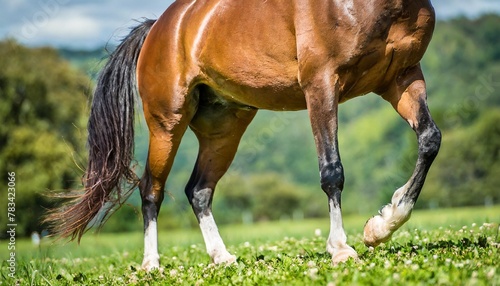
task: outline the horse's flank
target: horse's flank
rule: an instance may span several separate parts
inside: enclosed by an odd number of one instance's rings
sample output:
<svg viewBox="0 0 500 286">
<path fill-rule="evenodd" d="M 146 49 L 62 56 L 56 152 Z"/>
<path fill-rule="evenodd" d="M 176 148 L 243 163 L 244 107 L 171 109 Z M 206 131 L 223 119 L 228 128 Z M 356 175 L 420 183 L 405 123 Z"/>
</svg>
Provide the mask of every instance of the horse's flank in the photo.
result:
<svg viewBox="0 0 500 286">
<path fill-rule="evenodd" d="M 413 66 L 419 62 L 430 40 L 434 26 L 434 10 L 428 1 L 355 1 L 346 7 L 346 1 L 248 1 L 243 5 L 236 1 L 220 0 L 201 1 L 177 1 L 162 15 L 153 28 L 144 48 L 148 50 L 140 60 L 148 61 L 142 65 L 148 68 L 148 72 L 164 72 L 165 65 L 159 65 L 158 61 L 164 60 L 170 63 L 169 70 L 191 87 L 201 84 L 207 84 L 226 100 L 261 109 L 282 110 L 306 109 L 303 88 L 311 74 L 322 68 L 326 69 L 333 68 L 340 74 L 340 102 L 374 91 L 382 95 L 396 75 L 404 69 Z M 166 59 L 171 54 L 182 59 Z M 171 66 L 175 62 L 182 66 Z"/>
</svg>

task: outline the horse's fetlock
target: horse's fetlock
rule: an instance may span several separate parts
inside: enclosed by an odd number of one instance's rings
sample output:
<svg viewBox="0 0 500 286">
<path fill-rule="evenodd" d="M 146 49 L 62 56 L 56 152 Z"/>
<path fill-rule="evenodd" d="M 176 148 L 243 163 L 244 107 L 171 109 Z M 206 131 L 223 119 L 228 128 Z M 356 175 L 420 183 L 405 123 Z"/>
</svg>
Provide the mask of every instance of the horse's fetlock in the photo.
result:
<svg viewBox="0 0 500 286">
<path fill-rule="evenodd" d="M 344 174 L 342 165 L 339 161 L 338 163 L 329 164 L 322 167 L 320 171 L 321 181 L 321 186 L 324 192 L 328 194 L 329 196 L 333 196 L 336 192 L 342 192 L 344 184 Z"/>
</svg>

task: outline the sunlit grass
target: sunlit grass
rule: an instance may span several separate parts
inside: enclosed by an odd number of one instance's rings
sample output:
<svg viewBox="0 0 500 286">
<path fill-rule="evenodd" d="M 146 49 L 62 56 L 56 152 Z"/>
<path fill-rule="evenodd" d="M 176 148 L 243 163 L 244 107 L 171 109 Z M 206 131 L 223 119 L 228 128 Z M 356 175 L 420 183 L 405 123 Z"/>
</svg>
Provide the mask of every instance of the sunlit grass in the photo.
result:
<svg viewBox="0 0 500 286">
<path fill-rule="evenodd" d="M 361 260 L 333 266 L 329 255 L 325 250 L 325 242 L 329 228 L 328 220 L 312 220 L 271 222 L 252 225 L 234 225 L 221 227 L 221 232 L 230 251 L 238 256 L 238 263 L 230 266 L 215 266 L 209 263 L 200 232 L 196 229 L 176 230 L 160 230 L 159 238 L 162 269 L 147 274 L 139 268 L 142 258 L 142 233 L 136 233 L 85 235 L 79 247 L 76 243 L 56 244 L 49 240 L 43 241 L 41 247 L 35 247 L 29 240 L 21 239 L 16 242 L 18 262 L 15 281 L 7 277 L 8 271 L 6 262 L 2 264 L 0 275 L 0 285 L 14 285 L 17 281 L 22 285 L 44 285 L 93 284 L 116 285 L 126 284 L 149 285 L 330 285 L 346 284 L 379 285 L 500 285 L 498 269 L 500 259 L 499 236 L 500 206 L 488 208 L 466 208 L 429 211 L 415 211 L 411 220 L 395 234 L 391 242 L 374 249 L 365 247 L 362 242 L 362 228 L 367 217 L 357 216 L 346 217 L 344 222 L 349 242 L 359 253 Z"/>
</svg>

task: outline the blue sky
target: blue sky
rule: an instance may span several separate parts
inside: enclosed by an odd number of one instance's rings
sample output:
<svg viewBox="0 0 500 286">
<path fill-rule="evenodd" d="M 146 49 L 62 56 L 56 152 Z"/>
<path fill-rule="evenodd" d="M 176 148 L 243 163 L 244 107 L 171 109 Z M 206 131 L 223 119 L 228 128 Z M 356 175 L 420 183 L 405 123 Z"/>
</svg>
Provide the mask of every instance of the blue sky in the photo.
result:
<svg viewBox="0 0 500 286">
<path fill-rule="evenodd" d="M 167 0 L 87 0 L 0 0 L 1 9 L 0 16 L 0 38 L 13 37 L 22 43 L 35 46 L 46 45 L 75 48 L 95 48 L 103 45 L 108 42 L 114 44 L 128 32 L 128 27 L 135 25 L 133 19 L 139 19 L 143 17 L 156 18 L 174 1 Z M 444 19 L 461 15 L 476 17 L 487 12 L 500 13 L 500 0 L 434 0 L 433 4 L 439 19 Z"/>
</svg>

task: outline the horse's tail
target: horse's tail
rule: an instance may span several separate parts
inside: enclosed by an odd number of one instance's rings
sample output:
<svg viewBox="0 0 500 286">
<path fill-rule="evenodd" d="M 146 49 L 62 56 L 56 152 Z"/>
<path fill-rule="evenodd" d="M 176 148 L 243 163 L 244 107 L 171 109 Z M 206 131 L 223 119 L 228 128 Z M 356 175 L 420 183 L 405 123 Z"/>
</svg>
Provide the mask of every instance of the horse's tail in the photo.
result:
<svg viewBox="0 0 500 286">
<path fill-rule="evenodd" d="M 57 236 L 80 240 L 82 236 L 90 226 L 103 222 L 110 212 L 123 204 L 137 184 L 138 180 L 130 165 L 133 159 L 134 135 L 134 97 L 137 91 L 136 74 L 137 60 L 144 41 L 155 20 L 145 20 L 133 29 L 112 54 L 99 76 L 93 97 L 88 125 L 88 144 L 89 154 L 87 168 L 83 177 L 84 192 L 62 196 L 73 199 L 58 208 L 50 211 L 44 221 L 49 224 L 53 234 Z"/>
</svg>

